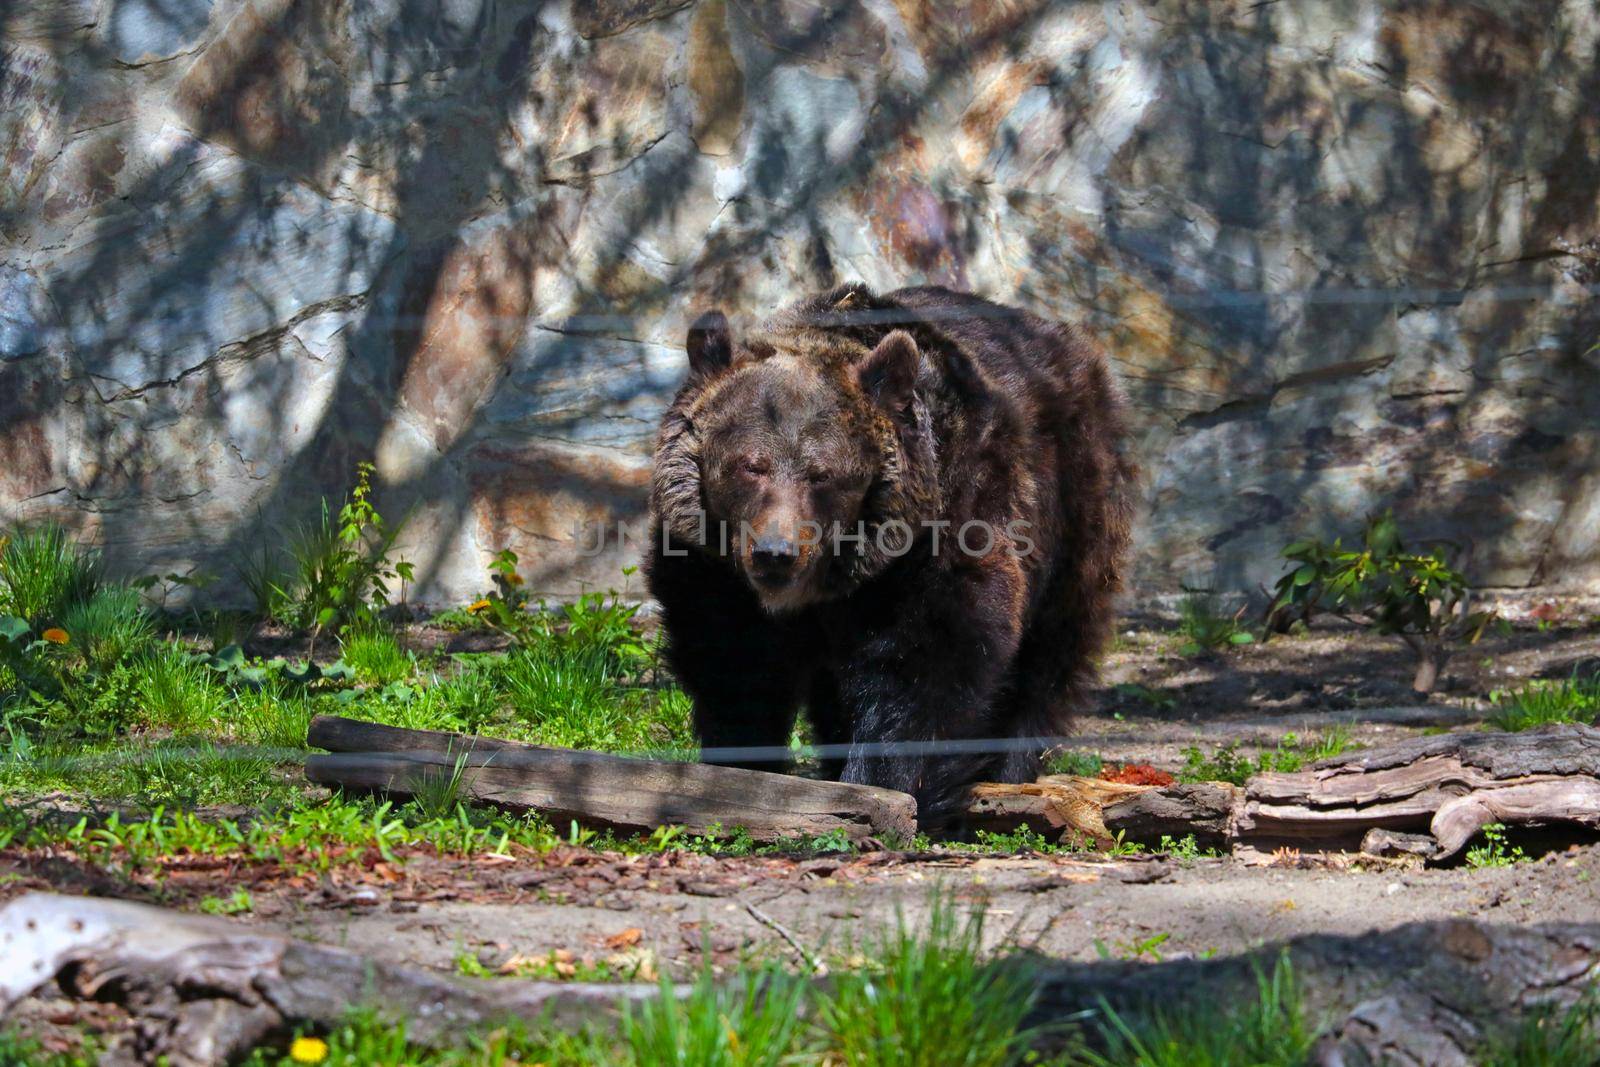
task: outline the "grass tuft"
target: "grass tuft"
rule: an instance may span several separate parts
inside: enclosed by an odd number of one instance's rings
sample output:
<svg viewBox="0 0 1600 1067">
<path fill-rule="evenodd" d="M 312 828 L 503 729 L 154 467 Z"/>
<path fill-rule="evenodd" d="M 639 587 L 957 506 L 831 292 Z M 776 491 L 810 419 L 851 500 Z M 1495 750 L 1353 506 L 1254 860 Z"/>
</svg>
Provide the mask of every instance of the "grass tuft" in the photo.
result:
<svg viewBox="0 0 1600 1067">
<path fill-rule="evenodd" d="M 868 953 L 869 967 L 836 975 L 829 995 L 819 1004 L 819 1017 L 826 1028 L 831 1061 L 851 1067 L 1002 1067 L 1023 1062 L 1031 1035 L 1022 1025 L 1035 1000 L 1034 984 L 1025 969 L 1015 962 L 991 963 L 982 958 L 984 912 L 976 909 L 963 918 L 950 902 L 935 896 L 925 930 L 918 934 L 901 918 L 892 932 L 884 932 Z"/>
<path fill-rule="evenodd" d="M 1270 974 L 1257 973 L 1258 997 L 1239 1005 L 1193 1004 L 1171 1009 L 1154 1006 L 1136 1018 L 1126 1018 L 1105 1006 L 1097 1023 L 1096 1048 L 1071 1054 L 1065 1062 L 1073 1067 L 1292 1067 L 1304 1065 L 1318 1032 L 1310 1022 L 1287 955 L 1280 957 Z"/>
<path fill-rule="evenodd" d="M 355 671 L 358 679 L 376 685 L 384 686 L 410 678 L 417 666 L 415 658 L 401 647 L 394 634 L 381 629 L 363 628 L 346 634 L 342 640 L 342 660 Z"/>
<path fill-rule="evenodd" d="M 1213 595 L 1192 592 L 1181 601 L 1178 631 L 1185 640 L 1180 650 L 1185 656 L 1253 643 L 1256 636 L 1240 622 L 1244 612 L 1243 606 L 1235 615 L 1223 615 Z"/>
<path fill-rule="evenodd" d="M 72 646 L 82 657 L 86 666 L 96 674 L 108 674 L 120 664 L 148 651 L 155 642 L 155 625 L 137 590 L 121 586 L 105 586 L 86 599 L 77 601 L 66 608 L 58 620 L 60 627 L 68 633 Z"/>
<path fill-rule="evenodd" d="M 1490 720 L 1496 728 L 1509 732 L 1517 732 L 1544 725 L 1566 723 L 1594 724 L 1600 717 L 1600 672 L 1585 679 L 1575 675 L 1565 680 L 1533 680 L 1515 690 L 1490 694 L 1496 709 Z"/>
<path fill-rule="evenodd" d="M 1481 1061 L 1485 1067 L 1564 1067 L 1600 1064 L 1600 986 L 1592 986 L 1577 1002 L 1564 1010 L 1552 1005 L 1544 1005 L 1525 1014 L 1511 1032 L 1490 1043 Z"/>
<path fill-rule="evenodd" d="M 103 562 L 98 550 L 79 546 L 69 538 L 59 525 L 53 523 L 17 529 L 0 539 L 0 613 L 21 617 L 37 630 L 59 623 L 70 607 L 93 596 L 103 581 Z"/>
<path fill-rule="evenodd" d="M 230 702 L 228 691 L 216 681 L 215 672 L 177 645 L 169 643 L 161 646 L 140 663 L 135 684 L 139 720 L 145 725 L 166 727 L 177 730 L 214 730 L 224 719 L 224 712 Z"/>
<path fill-rule="evenodd" d="M 796 1049 L 804 1041 L 802 1009 L 810 991 L 807 984 L 774 966 L 744 974 L 740 989 L 718 984 L 709 973 L 703 973 L 685 997 L 675 997 L 671 984 L 663 980 L 661 998 L 625 1006 L 621 1030 L 624 1043 L 638 1065 L 694 1065 L 698 1067 L 775 1067 L 796 1061 Z"/>
</svg>

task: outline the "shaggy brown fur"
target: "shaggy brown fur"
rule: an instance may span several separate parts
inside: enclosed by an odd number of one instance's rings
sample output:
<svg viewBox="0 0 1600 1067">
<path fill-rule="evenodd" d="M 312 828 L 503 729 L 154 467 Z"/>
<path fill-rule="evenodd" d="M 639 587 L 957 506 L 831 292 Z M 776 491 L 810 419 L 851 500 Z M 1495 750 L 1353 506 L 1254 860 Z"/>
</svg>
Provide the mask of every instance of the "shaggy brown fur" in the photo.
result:
<svg viewBox="0 0 1600 1067">
<path fill-rule="evenodd" d="M 735 341 L 720 313 L 704 316 L 689 333 L 691 375 L 662 421 L 652 487 L 653 548 L 646 564 L 651 591 L 662 607 L 668 662 L 694 700 L 696 728 L 707 748 L 785 744 L 802 705 L 822 743 L 1049 737 L 1061 734 L 1086 692 L 1108 633 L 1129 537 L 1133 467 L 1121 454 L 1124 401 L 1102 354 L 1074 328 L 943 288 L 911 288 L 879 296 L 856 284 L 800 301 L 753 336 Z M 996 755 L 936 756 L 854 752 L 825 766 L 841 778 L 914 792 L 925 824 L 938 823 L 958 806 L 966 786 L 976 779 L 1027 780 L 1038 774 L 1039 744 Z M 833 531 L 855 534 L 860 522 L 866 538 L 834 540 Z M 906 552 L 897 521 L 915 533 Z"/>
</svg>

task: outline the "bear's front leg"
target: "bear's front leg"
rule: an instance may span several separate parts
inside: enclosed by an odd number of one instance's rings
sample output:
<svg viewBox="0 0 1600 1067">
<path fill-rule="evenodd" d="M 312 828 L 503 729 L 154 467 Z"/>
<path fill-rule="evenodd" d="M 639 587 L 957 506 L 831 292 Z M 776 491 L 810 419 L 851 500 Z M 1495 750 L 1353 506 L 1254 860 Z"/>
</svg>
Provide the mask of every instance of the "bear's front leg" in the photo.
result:
<svg viewBox="0 0 1600 1067">
<path fill-rule="evenodd" d="M 652 591 L 661 608 L 663 628 L 668 637 L 663 651 L 667 664 L 693 703 L 693 726 L 701 745 L 703 761 L 765 770 L 782 770 L 788 762 L 787 748 L 809 673 L 804 634 L 795 623 L 762 612 L 752 590 L 722 561 L 660 540 L 648 562 Z M 764 756 L 747 750 L 774 749 L 775 755 Z"/>
<path fill-rule="evenodd" d="M 885 787 L 911 793 L 917 798 L 921 826 L 935 826 L 947 820 L 962 807 L 967 786 L 997 759 L 991 752 L 940 752 L 938 743 L 987 738 L 994 728 L 992 712 L 1000 689 L 1006 684 L 1022 630 L 1022 574 L 1014 558 L 1003 556 L 961 561 L 945 567 L 936 559 L 896 584 L 903 594 L 884 596 L 885 589 L 864 589 L 860 595 L 877 597 L 877 609 L 865 615 L 851 636 L 855 643 L 837 673 L 840 695 L 851 722 L 851 749 L 840 777 L 843 781 Z"/>
</svg>

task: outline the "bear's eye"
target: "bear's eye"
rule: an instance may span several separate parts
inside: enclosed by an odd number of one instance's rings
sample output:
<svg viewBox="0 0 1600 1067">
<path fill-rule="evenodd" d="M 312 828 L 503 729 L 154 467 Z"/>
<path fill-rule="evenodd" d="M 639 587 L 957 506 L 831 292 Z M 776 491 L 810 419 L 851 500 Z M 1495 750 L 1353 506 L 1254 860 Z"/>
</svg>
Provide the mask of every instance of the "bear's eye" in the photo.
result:
<svg viewBox="0 0 1600 1067">
<path fill-rule="evenodd" d="M 740 461 L 739 468 L 740 472 L 751 476 L 760 477 L 767 475 L 770 471 L 770 465 L 768 461 L 759 457 L 746 457 Z"/>
<path fill-rule="evenodd" d="M 810 484 L 817 486 L 826 485 L 834 480 L 834 473 L 830 470 L 823 468 L 811 468 L 807 474 L 807 478 Z"/>
</svg>

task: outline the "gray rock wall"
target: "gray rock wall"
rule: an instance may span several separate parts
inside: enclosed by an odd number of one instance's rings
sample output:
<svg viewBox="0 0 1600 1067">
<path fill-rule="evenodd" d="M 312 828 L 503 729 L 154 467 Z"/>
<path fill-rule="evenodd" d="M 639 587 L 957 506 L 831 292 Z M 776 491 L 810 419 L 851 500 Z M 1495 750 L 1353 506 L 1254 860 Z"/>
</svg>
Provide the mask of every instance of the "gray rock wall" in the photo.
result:
<svg viewBox="0 0 1600 1067">
<path fill-rule="evenodd" d="M 586 558 L 572 539 L 579 521 L 639 517 L 654 419 L 683 372 L 682 334 L 691 312 L 713 302 L 754 318 L 798 292 L 857 278 L 879 287 L 939 281 L 1094 325 L 1120 367 L 1136 405 L 1145 499 L 1135 580 L 1147 597 L 1191 584 L 1245 590 L 1276 575 L 1275 549 L 1300 533 L 1349 530 L 1367 510 L 1394 504 L 1410 530 L 1470 540 L 1481 580 L 1540 593 L 1600 593 L 1600 243 L 1600 16 L 1588 0 L 1070 3 L 920 0 L 525 0 L 24 0 L 1 7 L 0 134 L 0 506 L 15 517 L 57 516 L 101 541 L 130 572 L 195 565 L 218 574 L 345 486 L 358 459 L 377 457 L 386 512 L 413 511 L 404 543 L 434 604 L 480 592 L 489 555 L 510 545 L 529 563 L 534 587 L 555 592 L 619 583 L 625 551 Z"/>
</svg>

